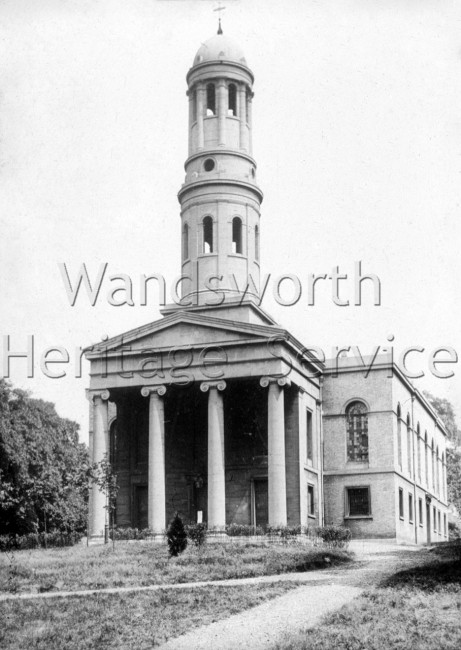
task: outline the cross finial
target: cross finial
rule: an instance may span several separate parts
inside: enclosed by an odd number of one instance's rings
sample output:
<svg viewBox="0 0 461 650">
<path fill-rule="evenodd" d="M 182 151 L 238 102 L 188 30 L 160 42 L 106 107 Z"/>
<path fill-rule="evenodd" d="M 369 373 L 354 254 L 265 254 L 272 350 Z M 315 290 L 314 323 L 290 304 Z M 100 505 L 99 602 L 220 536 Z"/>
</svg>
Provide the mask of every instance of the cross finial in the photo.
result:
<svg viewBox="0 0 461 650">
<path fill-rule="evenodd" d="M 223 32 L 221 22 L 221 15 L 219 15 L 218 22 L 218 29 L 217 33 L 218 35 L 223 34 Z M 225 10 L 225 6 L 222 6 L 220 1 L 217 8 L 213 9 L 213 11 L 220 12 L 224 11 Z"/>
</svg>

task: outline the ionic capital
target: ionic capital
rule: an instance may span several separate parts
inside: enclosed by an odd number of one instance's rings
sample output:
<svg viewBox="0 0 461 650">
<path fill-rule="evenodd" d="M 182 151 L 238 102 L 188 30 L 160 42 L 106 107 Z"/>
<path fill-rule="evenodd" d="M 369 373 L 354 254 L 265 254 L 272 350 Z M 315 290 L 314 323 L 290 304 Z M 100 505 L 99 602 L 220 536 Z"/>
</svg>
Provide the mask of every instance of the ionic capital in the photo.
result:
<svg viewBox="0 0 461 650">
<path fill-rule="evenodd" d="M 225 390 L 227 385 L 225 381 L 223 380 L 219 380 L 221 381 L 212 381 L 202 382 L 200 385 L 200 390 L 203 392 L 208 392 L 210 388 L 215 388 L 220 391 L 224 391 Z"/>
<path fill-rule="evenodd" d="M 106 401 L 110 399 L 110 392 L 108 389 L 100 390 L 94 390 L 86 389 L 85 393 L 88 400 L 92 403 L 94 403 L 95 398 L 99 398 L 103 400 L 104 401 Z"/>
<path fill-rule="evenodd" d="M 265 388 L 269 386 L 269 384 L 273 383 L 277 383 L 280 387 L 288 386 L 291 385 L 291 381 L 286 377 L 280 377 L 264 376 L 260 378 L 260 385 Z"/>
<path fill-rule="evenodd" d="M 148 397 L 152 394 L 158 394 L 156 395 L 161 396 L 165 395 L 166 391 L 167 390 L 165 385 L 159 385 L 155 386 L 145 386 L 141 388 L 141 395 L 144 397 Z"/>
</svg>

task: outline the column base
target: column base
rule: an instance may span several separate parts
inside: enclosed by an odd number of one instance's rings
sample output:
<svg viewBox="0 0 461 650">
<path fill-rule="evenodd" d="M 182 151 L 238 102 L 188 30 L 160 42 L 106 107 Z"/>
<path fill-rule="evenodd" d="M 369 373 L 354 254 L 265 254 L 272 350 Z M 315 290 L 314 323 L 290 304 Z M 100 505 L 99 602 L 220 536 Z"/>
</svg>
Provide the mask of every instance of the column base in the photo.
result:
<svg viewBox="0 0 461 650">
<path fill-rule="evenodd" d="M 166 535 L 163 533 L 153 533 L 147 537 L 146 541 L 150 543 L 162 544 L 166 543 Z"/>
<path fill-rule="evenodd" d="M 208 530 L 206 535 L 206 539 L 207 543 L 220 542 L 224 541 L 228 539 L 228 536 L 225 530 L 226 529 L 216 529 L 214 530 Z"/>
<path fill-rule="evenodd" d="M 104 535 L 90 535 L 88 538 L 88 546 L 104 545 L 105 543 L 105 539 Z"/>
</svg>

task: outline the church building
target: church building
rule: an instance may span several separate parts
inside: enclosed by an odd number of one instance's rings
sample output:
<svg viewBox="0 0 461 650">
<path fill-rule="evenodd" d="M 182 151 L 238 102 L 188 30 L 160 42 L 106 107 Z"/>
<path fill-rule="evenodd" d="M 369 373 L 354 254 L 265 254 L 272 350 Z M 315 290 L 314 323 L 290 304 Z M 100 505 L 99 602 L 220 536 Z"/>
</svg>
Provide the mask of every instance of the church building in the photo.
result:
<svg viewBox="0 0 461 650">
<path fill-rule="evenodd" d="M 337 366 L 320 362 L 306 347 L 259 306 L 261 192 L 252 147 L 253 74 L 240 47 L 223 34 L 220 26 L 217 34 L 201 45 L 187 74 L 189 130 L 185 180 L 178 193 L 181 221 L 182 259 L 181 304 L 164 307 L 161 319 L 98 344 L 85 351 L 90 363 L 90 456 L 95 463 L 109 457 L 119 485 L 115 514 L 117 526 L 148 528 L 160 539 L 171 516 L 177 510 L 186 523 L 205 521 L 211 534 L 224 535 L 229 524 L 317 527 L 330 524 L 348 526 L 356 538 L 388 538 L 399 542 L 418 543 L 447 540 L 446 432 L 429 403 L 387 356 L 377 359 L 368 375 L 351 358 L 339 358 Z M 107 514 L 105 493 L 94 485 L 90 492 L 89 543 L 103 542 Z"/>
</svg>

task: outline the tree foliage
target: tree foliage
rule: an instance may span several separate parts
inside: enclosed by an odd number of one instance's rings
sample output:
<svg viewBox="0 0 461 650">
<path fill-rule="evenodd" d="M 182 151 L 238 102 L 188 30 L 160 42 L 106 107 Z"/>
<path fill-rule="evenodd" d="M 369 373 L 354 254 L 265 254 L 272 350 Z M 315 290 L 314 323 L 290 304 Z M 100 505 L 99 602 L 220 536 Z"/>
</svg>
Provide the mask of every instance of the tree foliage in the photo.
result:
<svg viewBox="0 0 461 650">
<path fill-rule="evenodd" d="M 176 512 L 169 525 L 167 532 L 167 538 L 168 548 L 170 556 L 177 556 L 185 550 L 187 546 L 187 534 L 182 520 L 178 513 Z"/>
<path fill-rule="evenodd" d="M 88 495 L 88 455 L 85 445 L 78 442 L 78 423 L 59 417 L 53 404 L 30 396 L 28 392 L 14 388 L 6 381 L 0 378 L 0 534 L 24 534 L 32 532 L 45 532 L 55 530 L 65 532 L 85 530 Z"/>
<path fill-rule="evenodd" d="M 458 427 L 453 406 L 450 401 L 445 398 L 438 398 L 425 391 L 424 394 L 437 413 L 447 429 L 449 439 L 451 444 L 448 444 L 446 456 L 447 474 L 448 499 L 449 503 L 455 506 L 459 513 L 461 513 L 461 429 Z"/>
<path fill-rule="evenodd" d="M 457 426 L 456 418 L 453 406 L 448 399 L 436 397 L 427 391 L 424 391 L 424 395 L 441 419 L 447 430 L 449 440 L 456 446 L 461 445 L 461 429 Z"/>
</svg>

